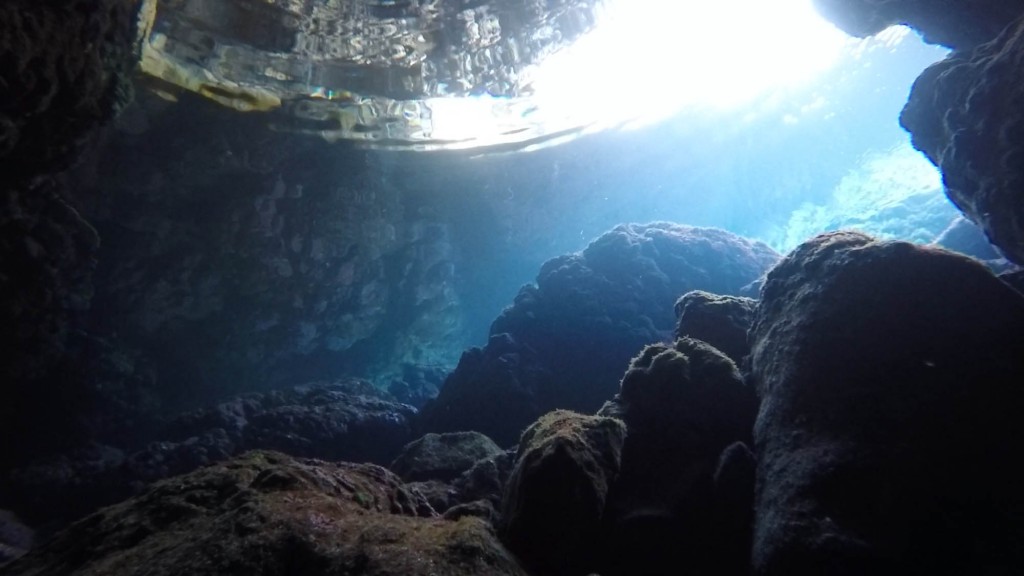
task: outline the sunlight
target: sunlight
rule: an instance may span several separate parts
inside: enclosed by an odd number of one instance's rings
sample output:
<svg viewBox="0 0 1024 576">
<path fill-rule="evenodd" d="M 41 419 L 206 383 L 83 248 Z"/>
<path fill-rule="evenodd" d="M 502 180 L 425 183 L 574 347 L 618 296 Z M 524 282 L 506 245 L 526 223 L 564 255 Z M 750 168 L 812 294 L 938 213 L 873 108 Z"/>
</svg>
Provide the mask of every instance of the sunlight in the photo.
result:
<svg viewBox="0 0 1024 576">
<path fill-rule="evenodd" d="M 852 40 L 818 15 L 808 0 L 721 0 L 714 2 L 687 0 L 620 0 L 607 3 L 595 30 L 571 47 L 551 57 L 536 70 L 532 85 L 536 102 L 556 115 L 603 118 L 606 124 L 633 120 L 647 124 L 688 106 L 729 108 L 752 101 L 766 92 L 807 83 L 834 64 Z"/>
</svg>

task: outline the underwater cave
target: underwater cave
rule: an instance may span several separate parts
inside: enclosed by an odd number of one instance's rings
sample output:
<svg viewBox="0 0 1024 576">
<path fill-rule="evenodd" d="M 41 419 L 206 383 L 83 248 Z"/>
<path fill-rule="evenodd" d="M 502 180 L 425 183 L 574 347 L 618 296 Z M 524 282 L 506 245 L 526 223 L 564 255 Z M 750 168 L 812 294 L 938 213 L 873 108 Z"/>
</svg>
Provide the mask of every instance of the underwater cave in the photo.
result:
<svg viewBox="0 0 1024 576">
<path fill-rule="evenodd" d="M 755 576 L 1024 573 L 1024 503 L 1011 464 L 1024 456 L 1024 205 L 1024 5 L 1014 1 L 830 0 L 478 0 L 8 0 L 0 5 L 0 321 L 0 575 L 358 575 Z"/>
</svg>

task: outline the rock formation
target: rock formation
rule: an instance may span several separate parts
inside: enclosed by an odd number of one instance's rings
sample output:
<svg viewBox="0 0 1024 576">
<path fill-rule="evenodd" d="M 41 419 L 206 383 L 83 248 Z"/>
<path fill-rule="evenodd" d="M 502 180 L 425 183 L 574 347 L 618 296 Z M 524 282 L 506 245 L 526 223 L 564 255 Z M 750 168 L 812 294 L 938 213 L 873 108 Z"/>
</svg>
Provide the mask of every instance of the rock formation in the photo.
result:
<svg viewBox="0 0 1024 576">
<path fill-rule="evenodd" d="M 239 458 L 158 484 L 140 496 L 97 513 L 78 522 L 46 546 L 0 569 L 2 575 L 53 574 L 80 576 L 108 574 L 143 575 L 305 574 L 310 576 L 346 573 L 372 575 L 526 575 L 515 559 L 502 547 L 485 521 L 467 516 L 454 522 L 435 517 L 426 502 L 404 488 L 399 479 L 382 467 L 366 464 L 331 464 L 319 461 L 295 459 L 273 452 L 251 452 Z"/>
<path fill-rule="evenodd" d="M 997 279 L 980 263 L 947 251 L 899 242 L 880 242 L 859 233 L 841 232 L 818 237 L 800 246 L 768 274 L 751 332 L 751 366 L 762 403 L 754 434 L 758 466 L 753 568 L 757 576 L 802 574 L 1013 573 L 1024 569 L 1019 537 L 1024 515 L 1024 501 L 1008 463 L 1024 457 L 1018 443 L 1006 441 L 1024 433 L 1019 415 L 1024 407 L 1024 342 L 1019 338 L 1024 321 L 1024 297 Z"/>
<path fill-rule="evenodd" d="M 680 294 L 697 289 L 735 295 L 761 275 L 778 257 L 763 243 L 749 241 L 722 230 L 690 227 L 667 223 L 621 225 L 592 242 L 584 251 L 550 260 L 542 266 L 536 284 L 523 287 L 512 306 L 493 322 L 488 346 L 466 352 L 436 398 L 422 410 L 421 427 L 426 431 L 479 430 L 504 445 L 511 443 L 525 426 L 545 412 L 560 408 L 592 412 L 615 393 L 619 379 L 630 358 L 646 344 L 670 339 L 675 325 L 673 306 Z"/>
</svg>

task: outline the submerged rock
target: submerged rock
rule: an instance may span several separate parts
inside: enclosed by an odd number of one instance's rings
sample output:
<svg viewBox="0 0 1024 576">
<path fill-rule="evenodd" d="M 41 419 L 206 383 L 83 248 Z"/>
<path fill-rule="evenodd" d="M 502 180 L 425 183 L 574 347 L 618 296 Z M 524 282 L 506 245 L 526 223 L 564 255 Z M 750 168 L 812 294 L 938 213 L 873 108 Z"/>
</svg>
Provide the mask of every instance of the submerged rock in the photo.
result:
<svg viewBox="0 0 1024 576">
<path fill-rule="evenodd" d="M 706 342 L 722 352 L 739 366 L 749 353 L 747 334 L 756 304 L 756 300 L 747 297 L 717 295 L 702 291 L 693 291 L 685 294 L 676 302 L 675 307 L 678 322 L 675 333 L 677 337 L 689 337 Z"/>
<path fill-rule="evenodd" d="M 964 574 L 1009 574 L 1024 571 L 1020 526 L 1024 525 L 1024 497 L 1009 464 L 1024 457 L 1020 444 L 1010 440 L 1024 435 L 1024 339 L 1024 297 L 998 280 L 978 262 L 944 250 L 897 242 L 880 242 L 860 233 L 842 232 L 820 236 L 800 246 L 769 273 L 752 329 L 752 373 L 762 399 L 754 435 L 759 470 L 752 566 L 756 575 L 957 573 Z"/>
<path fill-rule="evenodd" d="M 1014 0 L 958 0 L 944 3 L 940 8 L 927 0 L 892 0 L 881 2 L 873 0 L 815 0 L 815 4 L 821 13 L 850 35 L 861 37 L 871 36 L 893 25 L 906 25 L 918 31 L 926 42 L 944 45 L 951 48 L 968 50 L 992 38 L 1024 11 L 1020 3 Z"/>
<path fill-rule="evenodd" d="M 309 576 L 336 574 L 391 575 L 526 575 L 513 557 L 501 546 L 486 523 L 478 518 L 464 517 L 456 521 L 414 516 L 425 506 L 403 487 L 399 478 L 380 466 L 294 459 L 272 452 L 252 452 L 233 460 L 155 485 L 145 494 L 99 512 L 71 526 L 43 547 L 0 570 L 4 576 L 37 574 L 146 576 L 247 574 L 252 575 L 302 574 Z"/>
<path fill-rule="evenodd" d="M 563 575 L 586 574 L 596 566 L 601 552 L 597 547 L 600 524 L 608 491 L 618 473 L 625 428 L 622 422 L 612 418 L 582 415 L 560 410 L 545 415 L 524 432 L 519 447 L 516 465 L 509 480 L 502 506 L 502 539 L 531 569 L 540 574 Z"/>
<path fill-rule="evenodd" d="M 990 42 L 972 51 L 960 51 L 926 69 L 916 81 L 900 119 L 901 124 L 911 133 L 913 144 L 941 169 L 947 194 L 968 219 L 980 226 L 989 239 L 1012 261 L 1024 265 L 1024 112 L 1024 95 L 1019 88 L 1024 80 L 1024 73 L 1018 63 L 1024 50 L 1024 18 L 1020 18 L 996 36 L 998 31 L 991 33 Z M 1024 9 L 1013 4 L 1018 14 Z"/>
<path fill-rule="evenodd" d="M 15 514 L 6 510 L 0 510 L 0 566 L 10 562 L 22 556 L 32 547 L 35 535 L 33 530 L 21 522 Z"/>
<path fill-rule="evenodd" d="M 615 393 L 622 371 L 634 354 L 646 344 L 670 339 L 675 326 L 674 303 L 680 294 L 699 289 L 734 295 L 759 277 L 778 257 L 768 246 L 717 229 L 699 228 L 662 222 L 644 225 L 620 225 L 593 242 L 582 252 L 552 259 L 542 266 L 535 285 L 523 286 L 513 305 L 494 321 L 487 347 L 466 352 L 436 398 L 424 407 L 419 421 L 424 431 L 480 430 L 502 445 L 512 444 L 521 430 L 544 413 L 561 408 L 591 413 Z"/>
<path fill-rule="evenodd" d="M 60 172 L 76 159 L 84 140 L 103 123 L 110 120 L 132 98 L 131 76 L 137 57 L 135 51 L 137 14 L 140 3 L 115 0 L 52 2 L 37 2 L 30 0 L 8 0 L 0 5 L 0 86 L 4 86 L 3 103 L 0 107 L 0 180 L 22 180 L 39 174 Z"/>
<path fill-rule="evenodd" d="M 605 571 L 609 574 L 677 574 L 682 566 L 696 574 L 724 573 L 716 570 L 725 559 L 718 556 L 727 523 L 716 519 L 714 477 L 723 450 L 735 442 L 749 441 L 757 406 L 755 395 L 744 383 L 734 363 L 715 348 L 698 340 L 683 337 L 670 347 L 662 344 L 648 346 L 634 359 L 622 380 L 620 393 L 598 413 L 623 420 L 628 431 L 622 451 L 621 470 L 608 495 L 604 519 Z M 741 528 L 730 540 L 742 542 L 745 531 Z"/>
<path fill-rule="evenodd" d="M 472 467 L 476 461 L 493 457 L 504 452 L 491 439 L 477 432 L 457 432 L 441 434 L 430 433 L 406 445 L 389 467 L 394 472 L 408 482 L 430 480 L 451 481 Z"/>
<path fill-rule="evenodd" d="M 103 506 L 117 502 L 137 492 L 153 481 L 189 472 L 248 450 L 259 449 L 277 450 L 298 456 L 335 460 L 366 461 L 382 464 L 389 462 L 412 437 L 410 419 L 415 411 L 412 407 L 383 399 L 373 385 L 361 380 L 345 380 L 332 383 L 317 383 L 261 394 L 244 395 L 210 408 L 193 411 L 171 421 L 155 441 L 136 451 L 106 445 L 96 444 L 40 460 L 14 470 L 4 484 L 3 503 L 22 513 L 33 522 L 60 525 Z"/>
</svg>

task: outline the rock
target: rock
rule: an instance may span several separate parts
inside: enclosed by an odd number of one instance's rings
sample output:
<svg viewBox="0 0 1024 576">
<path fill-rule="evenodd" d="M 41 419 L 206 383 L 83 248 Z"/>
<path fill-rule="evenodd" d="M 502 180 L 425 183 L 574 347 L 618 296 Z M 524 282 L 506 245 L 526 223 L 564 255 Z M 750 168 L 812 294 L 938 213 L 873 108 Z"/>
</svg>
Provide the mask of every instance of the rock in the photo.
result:
<svg viewBox="0 0 1024 576">
<path fill-rule="evenodd" d="M 682 296 L 675 304 L 675 309 L 678 320 L 676 331 L 676 338 L 686 336 L 706 342 L 722 352 L 740 366 L 749 352 L 749 346 L 747 342 L 747 332 L 751 323 L 756 300 L 743 297 L 717 295 L 702 291 L 691 291 Z"/>
<path fill-rule="evenodd" d="M 119 501 L 132 494 L 122 472 L 126 457 L 122 450 L 108 445 L 93 444 L 63 454 L 42 458 L 12 471 L 3 479 L 2 502 L 32 526 L 50 531 L 93 511 L 98 507 Z"/>
<path fill-rule="evenodd" d="M 4 349 L 18 352 L 0 355 L 0 377 L 5 383 L 4 401 L 0 407 L 0 432 L 3 436 L 23 438 L 35 446 L 23 447 L 6 441 L 0 448 L 0 469 L 37 448 L 45 426 L 35 426 L 33 420 L 43 418 L 55 427 L 64 425 L 63 418 L 45 419 L 57 396 L 73 398 L 85 392 L 76 386 L 81 379 L 75 370 L 61 375 L 62 362 L 69 351 L 78 320 L 89 306 L 93 291 L 92 276 L 99 239 L 94 229 L 61 198 L 56 183 L 46 181 L 33 186 L 9 188 L 0 184 L 0 321 L 5 327 L 0 342 Z M 46 442 L 46 448 L 51 449 L 52 442 Z"/>
<path fill-rule="evenodd" d="M 1024 433 L 1020 415 L 1024 409 L 1024 297 L 999 281 L 979 262 L 944 250 L 898 242 L 880 242 L 857 232 L 840 232 L 817 237 L 797 248 L 769 273 L 751 332 L 751 367 L 762 401 L 755 429 L 758 481 L 752 565 L 755 575 L 956 573 L 999 574 L 1024 571 L 1024 556 L 1017 537 L 1024 518 L 1024 496 L 1007 464 L 1024 456 L 1019 443 L 1006 441 Z"/>
<path fill-rule="evenodd" d="M 376 158 L 357 151 L 339 151 L 307 136 L 267 130 L 267 119 L 235 114 L 196 96 L 150 116 L 151 130 L 140 134 L 111 132 L 97 169 L 95 189 L 79 185 L 75 190 L 103 239 L 96 276 L 95 307 L 105 313 L 93 317 L 94 329 L 142 344 L 162 375 L 169 400 L 206 403 L 249 391 L 264 391 L 304 382 L 336 378 L 339 374 L 375 378 L 383 386 L 419 371 L 424 381 L 452 368 L 466 344 L 455 274 L 461 263 L 452 236 L 452 217 L 430 203 L 416 186 L 400 187 L 386 180 Z M 429 393 L 426 382 L 417 380 L 406 397 L 416 400 Z"/>
<path fill-rule="evenodd" d="M 1012 272 L 1005 272 L 999 275 L 999 278 L 1023 294 L 1024 294 L 1024 269 L 1020 269 Z"/>
<path fill-rule="evenodd" d="M 457 520 L 464 517 L 475 517 L 480 518 L 492 524 L 497 523 L 498 515 L 492 503 L 487 500 L 478 500 L 457 505 L 446 510 L 443 516 L 446 520 Z"/>
<path fill-rule="evenodd" d="M 873 0 L 815 0 L 815 5 L 822 14 L 847 33 L 859 37 L 871 36 L 893 25 L 906 25 L 918 31 L 926 42 L 943 45 L 951 48 L 968 50 L 992 38 L 1024 11 L 1019 2 L 1012 0 L 962 0 L 944 4 L 940 9 L 928 0 L 895 0 L 880 2 Z"/>
<path fill-rule="evenodd" d="M 953 251 L 961 253 L 983 261 L 999 259 L 1003 256 L 993 247 L 980 229 L 969 220 L 959 215 L 949 225 L 934 241 L 934 245 Z"/>
<path fill-rule="evenodd" d="M 500 451 L 477 461 L 451 481 L 429 480 L 409 482 L 407 486 L 424 497 L 436 512 L 446 514 L 453 509 L 460 509 L 451 513 L 457 517 L 465 513 L 485 517 L 478 513 L 482 502 L 490 503 L 486 517 L 496 521 L 507 481 L 511 473 L 516 460 L 516 450 Z"/>
<path fill-rule="evenodd" d="M 749 576 L 750 572 L 750 557 L 754 511 L 754 500 L 756 476 L 756 459 L 748 446 L 741 442 L 736 442 L 725 449 L 720 456 L 713 478 L 713 494 L 711 504 L 710 523 L 702 529 L 708 533 L 705 540 L 708 546 L 705 556 L 709 561 L 710 573 L 721 575 Z"/>
<path fill-rule="evenodd" d="M 477 432 L 454 432 L 442 434 L 430 433 L 406 445 L 398 456 L 390 465 L 390 469 L 408 482 L 431 480 L 450 481 L 471 468 L 476 461 L 495 456 L 503 452 L 491 439 Z"/>
<path fill-rule="evenodd" d="M 131 75 L 135 64 L 136 22 L 139 3 L 116 0 L 53 2 L 36 2 L 29 0 L 10 0 L 0 5 L 0 85 L 5 87 L 0 112 L 0 174 L 5 181 L 23 181 L 40 174 L 61 172 L 78 156 L 83 140 L 131 100 Z"/>
<path fill-rule="evenodd" d="M 414 516 L 419 505 L 396 476 L 380 466 L 293 459 L 277 453 L 256 452 L 158 484 L 141 496 L 101 511 L 71 526 L 48 544 L 0 570 L 4 576 L 56 573 L 77 576 L 108 574 L 139 575 L 305 574 L 310 576 L 345 573 L 422 575 L 437 574 L 525 575 L 514 559 L 499 543 L 483 520 L 466 516 L 456 522 Z"/>
<path fill-rule="evenodd" d="M 682 565 L 697 573 L 713 573 L 723 559 L 708 553 L 716 549 L 723 534 L 715 532 L 713 479 L 721 454 L 727 446 L 750 438 L 758 403 L 751 389 L 745 385 L 734 363 L 715 348 L 698 340 L 681 338 L 671 347 L 661 344 L 647 346 L 632 362 L 622 381 L 620 393 L 597 414 L 618 418 L 626 423 L 627 435 L 622 449 L 621 470 L 609 493 L 604 513 L 606 565 L 602 574 L 676 574 Z"/>
<path fill-rule="evenodd" d="M 523 287 L 511 307 L 492 323 L 490 340 L 484 349 L 466 352 L 434 401 L 425 405 L 419 422 L 423 431 L 478 430 L 502 445 L 512 444 L 521 430 L 545 412 L 561 408 L 593 413 L 615 392 L 623 368 L 642 346 L 669 338 L 676 322 L 672 307 L 679 294 L 698 289 L 733 295 L 758 278 L 778 257 L 763 243 L 750 241 L 721 230 L 664 223 L 620 225 L 597 239 L 581 252 L 552 259 L 541 267 L 536 284 Z"/>
<path fill-rule="evenodd" d="M 472 348 L 463 353 L 457 368 L 446 380 L 437 397 L 425 405 L 416 420 L 418 430 L 422 432 L 433 431 L 441 432 L 463 430 L 474 430 L 482 432 L 502 445 L 512 444 L 525 426 L 542 412 L 537 388 L 543 382 L 550 382 L 553 378 L 546 373 L 543 362 L 532 349 L 517 342 L 507 333 L 491 335 L 485 348 Z"/>
<path fill-rule="evenodd" d="M 0 567 L 22 556 L 32 547 L 35 535 L 33 530 L 21 522 L 15 514 L 6 510 L 0 510 Z"/>
<path fill-rule="evenodd" d="M 449 370 L 438 366 L 421 366 L 406 364 L 402 369 L 402 375 L 400 379 L 395 379 L 388 387 L 388 392 L 400 402 L 411 405 L 419 409 L 436 396 L 447 375 Z"/>
<path fill-rule="evenodd" d="M 464 503 L 470 503 L 477 500 L 485 500 L 491 503 L 495 509 L 500 509 L 502 499 L 506 484 L 510 476 L 516 461 L 516 449 L 510 449 L 478 461 L 468 470 L 462 473 L 452 484 L 459 496 L 459 500 Z"/>
<path fill-rule="evenodd" d="M 125 448 L 95 444 L 32 462 L 15 469 L 8 477 L 1 502 L 33 521 L 58 527 L 85 514 L 138 493 L 153 481 L 186 473 L 223 460 L 247 450 L 262 449 L 285 451 L 291 455 L 336 460 L 368 461 L 382 464 L 391 460 L 412 435 L 410 421 L 414 408 L 386 400 L 370 383 L 358 380 L 342 380 L 331 383 L 315 383 L 263 394 L 244 395 L 210 408 L 188 412 L 168 422 L 159 439 L 127 454 Z"/>
<path fill-rule="evenodd" d="M 585 416 L 567 411 L 555 411 L 544 416 L 524 432 L 519 446 L 517 463 L 509 480 L 502 507 L 502 540 L 536 573 L 558 575 L 585 574 L 596 565 L 600 552 L 596 546 L 607 493 L 618 472 L 625 428 L 622 422 L 611 418 Z"/>
<path fill-rule="evenodd" d="M 458 503 L 458 492 L 451 486 L 447 483 L 437 480 L 425 480 L 427 481 L 410 482 L 406 484 L 407 489 L 425 499 L 433 511 L 442 514 Z"/>
<path fill-rule="evenodd" d="M 131 78 L 136 62 L 136 20 L 140 3 L 117 0 L 50 2 L 11 0 L 0 4 L 0 325 L 4 325 L 0 346 L 9 352 L 0 356 L 0 379 L 6 387 L 0 409 L 0 436 L 20 440 L 0 443 L 0 472 L 31 458 L 103 440 L 89 425 L 108 408 L 115 412 L 116 406 L 104 406 L 103 378 L 88 372 L 96 366 L 87 358 L 76 357 L 76 341 L 93 296 L 99 239 L 94 226 L 83 217 L 58 175 L 75 163 L 89 138 L 131 100 Z"/>
<path fill-rule="evenodd" d="M 1012 261 L 1018 264 L 1024 263 L 1024 113 L 1024 96 L 1018 88 L 1024 80 L 1024 73 L 1016 64 L 1024 51 L 1024 18 L 1020 18 L 975 51 L 960 51 L 926 69 L 915 82 L 899 121 L 911 133 L 913 145 L 941 169 L 947 194 L 968 219 L 979 226 L 990 240 Z"/>
</svg>

